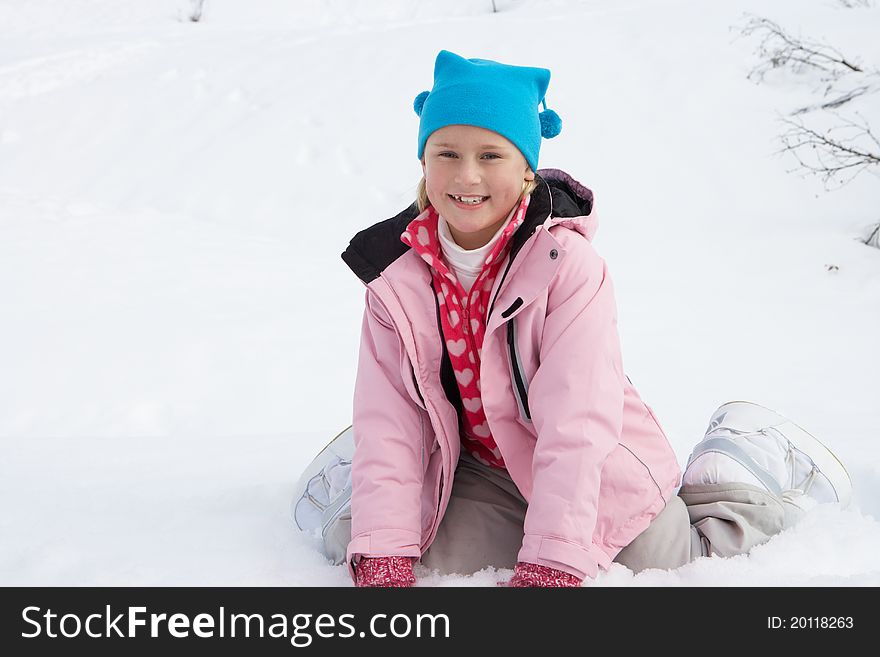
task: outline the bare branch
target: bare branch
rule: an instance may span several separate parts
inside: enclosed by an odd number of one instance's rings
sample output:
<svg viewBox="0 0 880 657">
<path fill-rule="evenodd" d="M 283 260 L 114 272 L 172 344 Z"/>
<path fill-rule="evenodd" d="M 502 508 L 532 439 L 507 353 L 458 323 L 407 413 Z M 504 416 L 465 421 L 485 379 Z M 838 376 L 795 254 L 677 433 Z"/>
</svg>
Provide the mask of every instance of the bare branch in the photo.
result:
<svg viewBox="0 0 880 657">
<path fill-rule="evenodd" d="M 826 102 L 802 107 L 792 112 L 792 115 L 798 115 L 818 110 L 827 110 L 836 109 L 853 100 L 861 96 L 872 94 L 880 90 L 880 83 L 873 85 L 864 85 L 845 92 L 833 99 Z M 832 91 L 829 86 L 825 93 Z"/>
<path fill-rule="evenodd" d="M 880 139 L 872 132 L 868 123 L 857 113 L 860 121 L 840 116 L 835 110 L 880 90 L 880 72 L 876 68 L 866 72 L 860 65 L 847 59 L 839 50 L 827 44 L 792 36 L 771 20 L 747 14 L 748 20 L 740 29 L 742 37 L 756 35 L 761 38 L 756 53 L 761 61 L 746 77 L 760 83 L 767 73 L 776 69 L 789 69 L 796 73 L 811 71 L 817 74 L 824 87 L 824 99 L 791 112 L 793 118 L 779 116 L 786 130 L 778 137 L 782 145 L 777 154 L 790 154 L 799 165 L 788 171 L 820 176 L 826 189 L 847 184 L 864 171 L 880 178 Z M 822 118 L 833 117 L 836 123 L 824 130 L 804 123 L 799 116 L 822 109 Z M 859 238 L 864 244 L 880 248 L 880 223 L 876 223 L 865 239 Z M 853 73 L 857 74 L 858 82 L 847 90 L 838 88 L 838 80 Z M 839 0 L 844 7 L 873 6 L 869 0 Z"/>
<path fill-rule="evenodd" d="M 798 38 L 789 34 L 775 22 L 765 18 L 746 14 L 750 17 L 741 30 L 741 36 L 757 35 L 761 37 L 756 53 L 763 61 L 748 74 L 747 78 L 761 82 L 768 71 L 788 66 L 798 73 L 809 68 L 823 73 L 822 81 L 834 81 L 851 72 L 863 72 L 862 68 L 846 59 L 842 53 L 830 45 Z"/>
<path fill-rule="evenodd" d="M 835 115 L 841 123 L 827 130 L 823 133 L 804 124 L 800 119 L 796 120 L 782 117 L 780 121 L 788 127 L 780 137 L 783 146 L 776 154 L 791 153 L 799 163 L 801 169 L 807 173 L 820 176 L 827 190 L 833 182 L 844 186 L 862 172 L 880 165 L 880 142 L 872 132 L 867 122 L 858 123 L 853 120 Z"/>
<path fill-rule="evenodd" d="M 840 4 L 846 8 L 867 7 L 873 7 L 873 3 L 872 0 L 838 0 Z"/>
</svg>

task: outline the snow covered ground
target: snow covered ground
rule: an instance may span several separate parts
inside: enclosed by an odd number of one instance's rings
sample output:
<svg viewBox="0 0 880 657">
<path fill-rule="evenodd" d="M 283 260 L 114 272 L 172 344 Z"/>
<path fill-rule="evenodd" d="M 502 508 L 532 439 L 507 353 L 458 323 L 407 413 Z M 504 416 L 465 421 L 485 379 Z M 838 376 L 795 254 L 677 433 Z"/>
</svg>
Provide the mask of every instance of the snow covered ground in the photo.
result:
<svg viewBox="0 0 880 657">
<path fill-rule="evenodd" d="M 563 168 L 595 191 L 600 227 L 595 243 L 615 278 L 625 370 L 662 422 L 683 465 L 717 405 L 732 399 L 748 399 L 776 409 L 828 442 L 848 466 L 856 488 L 853 508 L 818 507 L 799 524 L 743 557 L 699 560 L 675 571 L 632 572 L 617 564 L 587 585 L 880 585 L 880 348 L 880 252 L 855 240 L 880 218 L 880 183 L 868 174 L 828 194 L 819 180 L 786 173 L 796 162 L 777 155 L 780 114 L 817 100 L 815 77 L 776 71 L 761 86 L 747 80 L 757 41 L 736 37 L 746 11 L 772 18 L 796 34 L 826 40 L 867 65 L 880 66 L 880 7 L 845 9 L 833 0 L 728 0 L 711 4 L 697 0 L 497 0 L 497 15 L 488 0 L 207 1 L 202 22 L 190 22 L 188 0 L 0 0 L 0 585 L 349 585 L 345 567 L 331 567 L 288 519 L 290 496 L 299 473 L 332 436 L 349 424 L 364 287 L 338 257 L 355 232 L 408 206 L 419 179 L 413 97 L 429 87 L 437 50 L 553 69 L 547 104 L 563 119 L 563 133 L 542 145 L 541 166 Z M 420 585 L 491 586 L 511 573 L 489 569 L 471 577 L 423 575 Z M 859 106 L 880 132 L 880 94 Z"/>
</svg>

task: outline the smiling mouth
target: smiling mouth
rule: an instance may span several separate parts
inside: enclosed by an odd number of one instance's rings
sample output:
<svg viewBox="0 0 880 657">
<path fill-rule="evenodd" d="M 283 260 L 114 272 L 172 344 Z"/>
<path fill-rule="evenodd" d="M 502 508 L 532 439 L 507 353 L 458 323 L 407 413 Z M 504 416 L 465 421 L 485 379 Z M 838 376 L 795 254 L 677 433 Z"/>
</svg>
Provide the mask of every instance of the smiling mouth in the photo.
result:
<svg viewBox="0 0 880 657">
<path fill-rule="evenodd" d="M 480 204 L 489 198 L 489 196 L 460 196 L 449 194 L 448 196 L 457 202 L 467 205 L 471 205 L 472 206 Z"/>
</svg>

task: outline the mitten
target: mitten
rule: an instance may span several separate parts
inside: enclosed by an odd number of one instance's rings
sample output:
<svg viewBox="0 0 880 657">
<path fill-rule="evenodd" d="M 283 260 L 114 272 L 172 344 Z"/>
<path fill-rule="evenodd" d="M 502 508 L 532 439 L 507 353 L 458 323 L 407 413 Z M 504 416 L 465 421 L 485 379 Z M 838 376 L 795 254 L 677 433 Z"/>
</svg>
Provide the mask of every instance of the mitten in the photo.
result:
<svg viewBox="0 0 880 657">
<path fill-rule="evenodd" d="M 357 587 L 411 587 L 416 581 L 413 572 L 413 561 L 412 557 L 390 556 L 388 557 L 362 557 L 355 569 Z"/>
<path fill-rule="evenodd" d="M 505 585 L 511 587 L 579 587 L 583 584 L 580 578 L 567 572 L 536 564 L 524 562 L 520 562 L 516 564 L 513 578 Z"/>
</svg>

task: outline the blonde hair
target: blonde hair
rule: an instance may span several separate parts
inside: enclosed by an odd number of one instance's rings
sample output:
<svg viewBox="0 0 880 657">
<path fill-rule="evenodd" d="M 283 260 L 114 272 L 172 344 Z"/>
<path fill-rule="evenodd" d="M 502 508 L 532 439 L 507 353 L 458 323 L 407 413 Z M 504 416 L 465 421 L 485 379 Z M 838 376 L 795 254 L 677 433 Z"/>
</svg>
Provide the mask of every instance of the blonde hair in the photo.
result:
<svg viewBox="0 0 880 657">
<path fill-rule="evenodd" d="M 417 188 L 417 197 L 418 209 L 420 213 L 424 211 L 431 204 L 428 198 L 426 190 L 426 178 L 423 176 L 420 181 Z M 532 179 L 533 180 L 524 180 L 520 199 L 531 194 L 536 189 L 538 184 L 536 180 Z"/>
</svg>

